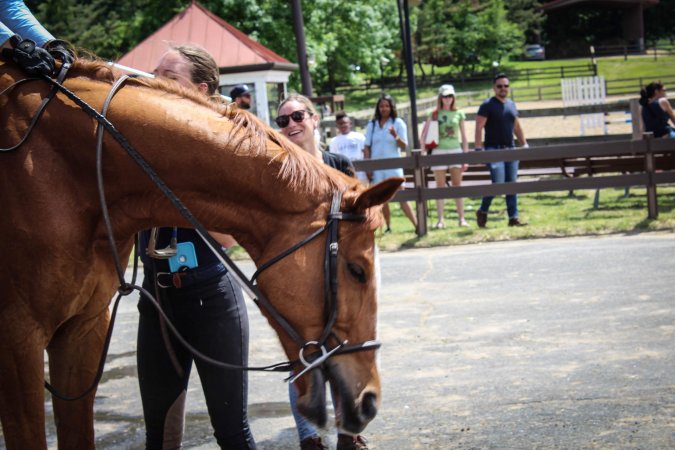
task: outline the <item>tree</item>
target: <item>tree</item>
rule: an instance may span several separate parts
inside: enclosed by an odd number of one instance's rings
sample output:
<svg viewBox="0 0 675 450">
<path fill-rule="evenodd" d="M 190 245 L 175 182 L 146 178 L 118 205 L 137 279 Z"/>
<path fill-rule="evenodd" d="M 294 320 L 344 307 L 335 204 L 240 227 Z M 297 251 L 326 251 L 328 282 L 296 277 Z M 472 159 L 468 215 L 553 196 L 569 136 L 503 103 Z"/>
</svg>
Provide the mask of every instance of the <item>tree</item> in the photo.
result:
<svg viewBox="0 0 675 450">
<path fill-rule="evenodd" d="M 545 22 L 547 17 L 540 8 L 542 2 L 538 0 L 509 0 L 505 5 L 507 9 L 507 19 L 511 22 L 517 25 L 520 29 L 524 31 L 526 42 L 531 43 L 542 43 L 541 38 Z"/>
<path fill-rule="evenodd" d="M 489 69 L 493 63 L 520 54 L 523 42 L 523 34 L 518 27 L 507 19 L 503 0 L 488 0 L 480 3 L 469 0 L 428 0 L 423 3 L 423 9 L 420 14 L 418 31 L 419 35 L 419 57 L 432 64 L 443 65 L 453 65 L 464 71 L 473 71 L 477 69 Z"/>
<path fill-rule="evenodd" d="M 655 42 L 661 39 L 668 39 L 672 42 L 675 38 L 675 2 L 671 0 L 662 0 L 657 5 L 644 9 L 646 40 L 649 42 Z"/>
</svg>

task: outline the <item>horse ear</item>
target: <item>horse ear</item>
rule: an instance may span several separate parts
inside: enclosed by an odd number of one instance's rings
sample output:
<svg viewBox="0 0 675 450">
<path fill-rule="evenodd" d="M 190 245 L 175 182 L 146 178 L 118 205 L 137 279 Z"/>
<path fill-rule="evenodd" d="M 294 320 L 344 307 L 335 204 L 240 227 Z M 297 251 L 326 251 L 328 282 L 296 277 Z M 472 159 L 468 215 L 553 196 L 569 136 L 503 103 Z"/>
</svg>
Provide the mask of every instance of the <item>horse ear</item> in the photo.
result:
<svg viewBox="0 0 675 450">
<path fill-rule="evenodd" d="M 370 207 L 386 203 L 388 201 L 396 194 L 404 180 L 404 178 L 398 177 L 391 177 L 375 185 L 360 193 L 354 203 L 354 209 L 357 211 L 364 211 Z"/>
</svg>

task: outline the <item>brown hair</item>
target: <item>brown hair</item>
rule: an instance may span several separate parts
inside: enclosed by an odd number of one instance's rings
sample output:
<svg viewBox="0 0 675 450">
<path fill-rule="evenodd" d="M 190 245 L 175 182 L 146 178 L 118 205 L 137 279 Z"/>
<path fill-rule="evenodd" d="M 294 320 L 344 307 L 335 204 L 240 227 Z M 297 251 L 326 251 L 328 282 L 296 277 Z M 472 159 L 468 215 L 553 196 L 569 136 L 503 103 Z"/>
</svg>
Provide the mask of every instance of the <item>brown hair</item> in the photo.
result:
<svg viewBox="0 0 675 450">
<path fill-rule="evenodd" d="M 208 87 L 207 95 L 212 96 L 216 94 L 219 86 L 219 70 L 216 62 L 209 52 L 201 47 L 191 44 L 184 44 L 171 47 L 171 49 L 176 51 L 188 61 L 191 63 L 191 81 L 196 84 L 202 83 L 206 83 Z"/>
<path fill-rule="evenodd" d="M 290 101 L 295 101 L 300 103 L 304 105 L 310 113 L 314 115 L 319 115 L 313 103 L 310 99 L 303 95 L 296 93 L 291 93 L 281 102 L 277 110 L 277 114 L 283 106 L 285 104 Z"/>
<path fill-rule="evenodd" d="M 439 94 L 437 98 L 437 105 L 436 110 L 437 112 L 442 110 L 443 109 L 442 98 L 443 96 Z M 451 111 L 455 111 L 457 110 L 456 101 L 456 97 L 453 93 L 453 100 L 451 105 L 450 108 Z"/>
</svg>

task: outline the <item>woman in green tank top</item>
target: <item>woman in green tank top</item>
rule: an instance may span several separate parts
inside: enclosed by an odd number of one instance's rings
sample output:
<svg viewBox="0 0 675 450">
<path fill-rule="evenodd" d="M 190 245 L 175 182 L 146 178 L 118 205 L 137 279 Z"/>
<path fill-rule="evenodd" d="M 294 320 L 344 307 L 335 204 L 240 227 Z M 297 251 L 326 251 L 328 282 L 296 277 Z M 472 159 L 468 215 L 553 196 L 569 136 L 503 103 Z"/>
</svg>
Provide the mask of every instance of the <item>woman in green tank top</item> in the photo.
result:
<svg viewBox="0 0 675 450">
<path fill-rule="evenodd" d="M 427 120 L 422 131 L 422 142 L 426 142 L 426 135 L 432 120 L 437 120 L 439 137 L 438 148 L 434 149 L 434 154 L 448 154 L 468 152 L 468 144 L 465 129 L 465 112 L 456 108 L 455 92 L 453 85 L 442 85 L 439 89 L 439 93 L 437 101 L 437 108 Z M 446 187 L 446 175 L 448 170 L 450 171 L 452 187 L 461 186 L 463 173 L 467 168 L 467 164 L 459 164 L 455 165 L 448 165 L 432 166 L 437 187 Z M 459 222 L 459 226 L 464 227 L 469 226 L 465 219 L 463 199 L 458 197 L 455 201 Z M 435 228 L 444 228 L 444 199 L 436 200 L 438 219 Z"/>
</svg>

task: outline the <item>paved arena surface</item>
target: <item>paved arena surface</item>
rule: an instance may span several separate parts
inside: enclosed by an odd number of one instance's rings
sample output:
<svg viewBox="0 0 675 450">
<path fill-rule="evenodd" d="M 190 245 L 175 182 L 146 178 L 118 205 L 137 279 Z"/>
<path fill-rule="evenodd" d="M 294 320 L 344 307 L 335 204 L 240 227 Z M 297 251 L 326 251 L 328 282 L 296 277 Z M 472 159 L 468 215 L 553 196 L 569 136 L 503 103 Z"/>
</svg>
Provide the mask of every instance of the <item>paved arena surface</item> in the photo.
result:
<svg viewBox="0 0 675 450">
<path fill-rule="evenodd" d="M 372 449 L 513 449 L 550 448 L 675 449 L 675 235 L 671 233 L 644 233 L 635 235 L 534 240 L 403 251 L 381 255 L 383 289 L 380 302 L 381 368 L 383 395 L 381 411 L 365 432 Z M 136 299 L 122 305 L 105 376 L 98 392 L 95 410 L 98 449 L 139 449 L 143 447 L 143 425 L 135 371 Z M 253 374 L 250 378 L 250 420 L 259 449 L 298 449 L 282 374 Z M 197 376 L 193 373 L 185 448 L 215 449 Z M 251 364 L 260 365 L 283 359 L 273 332 L 251 303 Z M 335 429 L 327 429 L 323 436 L 334 445 Z M 50 447 L 56 448 L 54 430 L 50 428 Z"/>
</svg>

